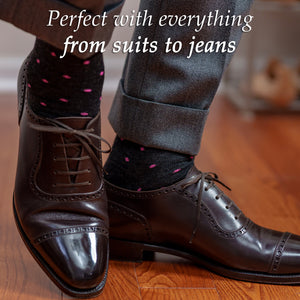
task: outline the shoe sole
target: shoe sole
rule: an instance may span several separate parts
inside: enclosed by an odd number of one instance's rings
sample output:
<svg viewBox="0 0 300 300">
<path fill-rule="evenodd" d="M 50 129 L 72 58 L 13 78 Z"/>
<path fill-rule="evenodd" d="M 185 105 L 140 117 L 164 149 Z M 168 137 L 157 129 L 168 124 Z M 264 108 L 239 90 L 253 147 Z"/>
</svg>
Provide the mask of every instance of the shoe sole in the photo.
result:
<svg viewBox="0 0 300 300">
<path fill-rule="evenodd" d="M 23 230 L 18 218 L 17 213 L 15 208 L 14 199 L 13 200 L 13 210 L 15 222 L 17 226 L 20 235 L 27 248 L 33 257 L 48 276 L 63 292 L 73 297 L 79 298 L 94 297 L 98 296 L 102 292 L 105 285 L 107 279 L 108 265 L 108 257 L 106 264 L 106 271 L 103 279 L 100 284 L 96 287 L 91 289 L 77 289 L 70 286 L 60 279 L 39 253 L 33 246 Z"/>
<path fill-rule="evenodd" d="M 145 260 L 145 255 L 157 252 L 174 255 L 180 257 L 190 260 L 212 272 L 222 276 L 237 280 L 268 284 L 285 285 L 300 285 L 300 274 L 286 274 L 281 275 L 247 271 L 231 268 L 223 265 L 203 256 L 196 256 L 190 253 L 175 249 L 161 246 L 144 243 L 134 242 L 110 238 L 110 259 L 114 260 L 129 261 L 141 262 Z"/>
</svg>

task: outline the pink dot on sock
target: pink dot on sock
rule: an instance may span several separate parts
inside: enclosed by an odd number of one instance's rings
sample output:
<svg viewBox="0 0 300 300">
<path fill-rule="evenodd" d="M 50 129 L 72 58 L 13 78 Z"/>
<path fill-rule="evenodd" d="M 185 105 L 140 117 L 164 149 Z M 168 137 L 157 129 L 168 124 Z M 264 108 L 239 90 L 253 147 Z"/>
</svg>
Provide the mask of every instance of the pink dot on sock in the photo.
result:
<svg viewBox="0 0 300 300">
<path fill-rule="evenodd" d="M 125 157 L 125 161 L 128 162 L 131 160 L 127 157 Z"/>
<path fill-rule="evenodd" d="M 98 99 L 101 101 L 102 101 L 102 96 Z"/>
<path fill-rule="evenodd" d="M 39 58 L 38 60 L 37 58 L 36 61 L 39 65 L 40 61 Z"/>
<path fill-rule="evenodd" d="M 91 63 L 89 62 L 91 61 L 87 60 L 82 63 L 85 65 L 89 65 Z"/>
<path fill-rule="evenodd" d="M 83 112 L 79 114 L 82 116 L 88 116 L 88 113 L 87 112 Z"/>
<path fill-rule="evenodd" d="M 148 167 L 151 169 L 156 167 L 156 164 L 152 164 Z"/>
<path fill-rule="evenodd" d="M 39 103 L 43 106 L 47 106 L 46 103 L 42 102 Z"/>
<path fill-rule="evenodd" d="M 173 174 L 177 173 L 181 171 L 181 169 L 177 169 L 173 171 Z"/>
<path fill-rule="evenodd" d="M 140 151 L 144 151 L 145 149 L 146 148 L 142 147 L 141 146 Z"/>
<path fill-rule="evenodd" d="M 55 52 L 51 52 L 51 56 L 56 57 L 56 53 Z"/>
<path fill-rule="evenodd" d="M 92 92 L 92 89 L 84 89 L 83 91 L 86 93 L 88 93 Z"/>
<path fill-rule="evenodd" d="M 49 81 L 45 79 L 43 79 L 41 80 L 45 83 L 49 83 Z"/>
<path fill-rule="evenodd" d="M 139 193 L 142 189 L 143 188 L 138 188 L 137 190 Z"/>
<path fill-rule="evenodd" d="M 72 78 L 68 75 L 63 75 L 62 77 L 66 79 L 70 79 Z"/>
<path fill-rule="evenodd" d="M 30 89 L 31 88 L 31 84 L 28 83 L 27 85 Z"/>
<path fill-rule="evenodd" d="M 64 103 L 70 102 L 66 99 L 62 98 L 58 99 L 62 102 L 66 102 Z"/>
<path fill-rule="evenodd" d="M 100 74 L 100 76 L 103 76 L 104 75 L 104 71 L 101 71 Z"/>
<path fill-rule="evenodd" d="M 120 138 L 121 141 L 124 141 L 124 138 Z"/>
</svg>

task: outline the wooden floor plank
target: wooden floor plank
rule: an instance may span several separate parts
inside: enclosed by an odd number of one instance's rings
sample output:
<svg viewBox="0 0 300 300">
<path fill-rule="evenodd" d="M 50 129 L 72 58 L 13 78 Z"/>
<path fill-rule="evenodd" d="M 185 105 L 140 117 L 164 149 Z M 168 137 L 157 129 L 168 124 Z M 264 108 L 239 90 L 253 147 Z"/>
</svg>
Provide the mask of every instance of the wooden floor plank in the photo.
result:
<svg viewBox="0 0 300 300">
<path fill-rule="evenodd" d="M 143 288 L 145 289 L 141 289 L 141 293 L 142 297 L 143 300 L 195 300 L 216 300 L 220 299 L 218 293 L 215 289 L 165 289 L 157 288 L 159 289 L 147 288 Z"/>
<path fill-rule="evenodd" d="M 221 300 L 235 299 L 244 300 L 279 300 L 287 299 L 288 300 L 294 300 L 299 299 L 300 291 L 300 287 L 296 286 L 289 286 L 267 285 L 237 281 L 224 278 L 217 275 L 213 275 L 215 281 L 215 285 L 218 291 Z"/>
<path fill-rule="evenodd" d="M 187 261 L 176 257 L 160 254 L 156 256 L 156 261 L 152 262 L 149 261 L 138 264 L 136 268 L 137 278 L 140 288 L 214 288 L 214 284 L 211 276 L 209 272 L 203 269 L 193 265 Z"/>
<path fill-rule="evenodd" d="M 226 176 L 226 184 L 229 184 L 233 190 L 227 193 L 238 205 L 248 217 L 264 226 L 270 226 L 280 230 L 280 226 L 276 220 L 279 218 L 298 218 L 298 223 L 300 219 L 300 203 L 298 200 L 298 186 L 300 182 L 294 180 L 293 184 L 286 180 L 278 180 L 267 178 L 268 179 L 252 178 L 240 175 L 241 177 Z M 293 230 L 300 234 L 299 228 L 293 228 Z"/>
<path fill-rule="evenodd" d="M 227 176 L 228 174 L 240 176 L 247 174 L 253 177 L 258 176 L 263 177 L 288 176 L 292 177 L 297 176 L 300 166 L 299 154 L 300 150 L 299 140 L 300 124 L 300 120 L 299 115 L 283 115 L 279 116 L 259 115 L 254 119 L 249 120 L 244 118 L 225 101 L 222 99 L 216 99 L 210 113 L 204 134 L 200 154 L 197 158 L 200 167 L 209 163 L 217 172 L 224 172 Z"/>
</svg>

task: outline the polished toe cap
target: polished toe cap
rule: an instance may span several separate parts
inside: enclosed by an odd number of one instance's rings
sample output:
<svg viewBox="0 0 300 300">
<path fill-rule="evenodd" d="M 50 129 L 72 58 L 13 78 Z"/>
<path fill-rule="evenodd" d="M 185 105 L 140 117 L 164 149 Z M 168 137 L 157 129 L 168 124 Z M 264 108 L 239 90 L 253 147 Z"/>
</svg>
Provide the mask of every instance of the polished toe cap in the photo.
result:
<svg viewBox="0 0 300 300">
<path fill-rule="evenodd" d="M 76 289 L 83 290 L 92 289 L 103 283 L 105 280 L 105 274 L 108 261 L 108 238 L 103 235 L 95 233 L 80 233 L 76 234 L 65 235 L 47 240 L 38 245 L 39 250 L 49 266 L 58 276 L 63 283 Z"/>
</svg>

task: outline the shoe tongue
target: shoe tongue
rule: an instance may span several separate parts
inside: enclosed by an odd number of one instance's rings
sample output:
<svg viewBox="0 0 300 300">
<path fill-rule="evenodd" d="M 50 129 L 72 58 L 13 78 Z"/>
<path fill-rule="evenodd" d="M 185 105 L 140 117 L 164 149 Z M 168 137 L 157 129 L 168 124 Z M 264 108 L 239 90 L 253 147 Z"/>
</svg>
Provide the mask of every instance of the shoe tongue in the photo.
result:
<svg viewBox="0 0 300 300">
<path fill-rule="evenodd" d="M 60 117 L 56 119 L 56 120 L 72 128 L 73 129 L 81 130 L 86 128 L 88 124 L 92 119 L 91 117 Z"/>
<path fill-rule="evenodd" d="M 68 126 L 73 129 L 78 130 L 82 130 L 86 129 L 89 123 L 92 119 L 91 117 L 62 117 L 55 119 L 58 121 Z M 80 146 L 73 147 L 75 146 L 71 147 L 67 147 L 65 151 L 66 151 L 66 153 L 67 157 L 78 158 L 85 154 L 83 154 L 83 149 L 83 148 L 84 147 Z M 80 165 L 79 161 L 73 160 L 69 160 L 68 163 L 68 169 L 71 171 L 78 171 L 79 165 Z M 78 140 L 74 136 L 66 134 L 63 138 L 65 144 L 72 143 L 78 143 Z M 74 175 L 70 175 L 70 179 L 71 183 L 76 181 L 76 176 Z"/>
<path fill-rule="evenodd" d="M 186 176 L 186 178 L 190 178 L 191 177 L 199 174 L 201 172 L 193 165 L 188 172 Z"/>
</svg>

